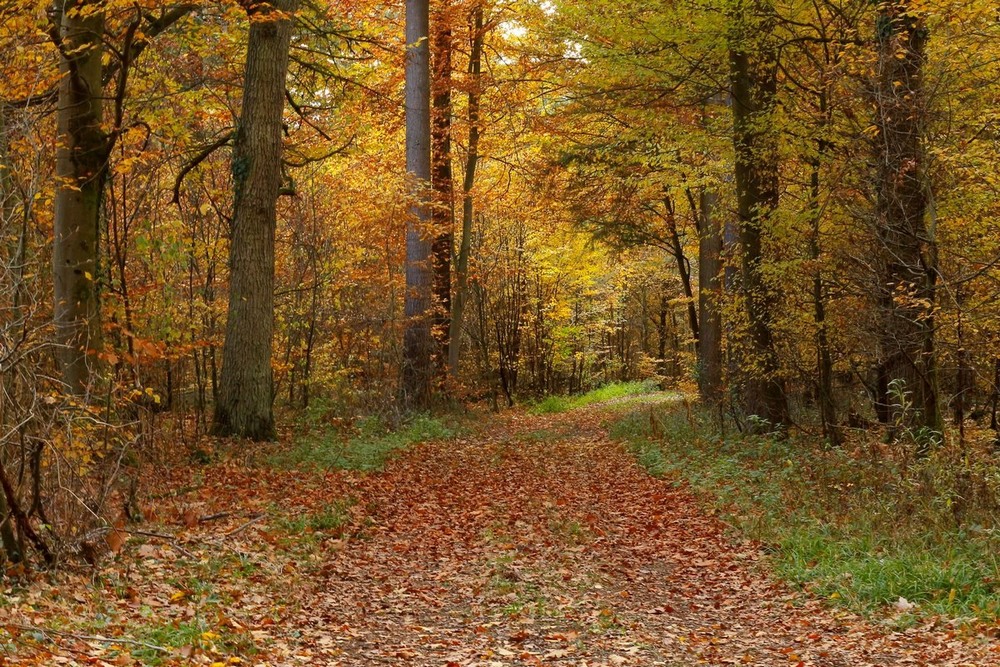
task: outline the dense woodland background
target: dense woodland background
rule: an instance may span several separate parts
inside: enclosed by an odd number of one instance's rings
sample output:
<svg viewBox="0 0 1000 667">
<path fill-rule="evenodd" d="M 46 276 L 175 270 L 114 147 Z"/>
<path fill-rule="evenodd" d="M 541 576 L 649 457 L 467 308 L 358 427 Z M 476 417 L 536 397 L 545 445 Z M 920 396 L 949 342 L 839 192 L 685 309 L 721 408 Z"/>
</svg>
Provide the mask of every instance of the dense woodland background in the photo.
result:
<svg viewBox="0 0 1000 667">
<path fill-rule="evenodd" d="M 269 440 L 291 430 L 306 409 L 338 424 L 374 414 L 391 425 L 411 414 L 483 400 L 497 409 L 554 393 L 578 393 L 612 381 L 645 379 L 693 393 L 739 430 L 809 433 L 817 451 L 869 431 L 919 457 L 951 450 L 960 493 L 995 507 L 996 476 L 987 468 L 962 467 L 987 455 L 997 423 L 1000 351 L 998 150 L 1000 146 L 1000 16 L 987 0 L 708 0 L 672 1 L 446 0 L 397 4 L 303 0 L 167 3 L 144 0 L 0 0 L 0 262 L 0 431 L 1 531 L 5 557 L 56 560 L 103 533 L 142 491 L 136 471 L 165 445 L 195 448 L 208 434 Z"/>
</svg>

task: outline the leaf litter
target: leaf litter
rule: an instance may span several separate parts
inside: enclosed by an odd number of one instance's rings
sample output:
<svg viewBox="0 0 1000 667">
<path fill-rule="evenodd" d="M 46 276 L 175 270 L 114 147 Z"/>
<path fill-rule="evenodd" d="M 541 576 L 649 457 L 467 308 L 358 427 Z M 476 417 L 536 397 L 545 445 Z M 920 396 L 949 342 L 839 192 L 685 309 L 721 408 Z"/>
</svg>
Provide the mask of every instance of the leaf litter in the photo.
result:
<svg viewBox="0 0 1000 667">
<path fill-rule="evenodd" d="M 492 418 L 469 437 L 418 445 L 375 474 L 277 470 L 233 460 L 197 467 L 176 466 L 157 483 L 163 492 L 145 511 L 155 529 L 112 531 L 115 556 L 94 569 L 71 569 L 8 586 L 0 612 L 0 664 L 23 665 L 442 665 L 446 666 L 559 665 L 589 666 L 670 665 L 1000 665 L 1000 646 L 983 627 L 965 634 L 932 623 L 899 631 L 829 606 L 768 578 L 762 553 L 752 544 L 733 544 L 720 521 L 707 513 L 684 487 L 648 476 L 601 425 L 607 413 L 593 406 L 559 415 L 506 414 Z"/>
</svg>

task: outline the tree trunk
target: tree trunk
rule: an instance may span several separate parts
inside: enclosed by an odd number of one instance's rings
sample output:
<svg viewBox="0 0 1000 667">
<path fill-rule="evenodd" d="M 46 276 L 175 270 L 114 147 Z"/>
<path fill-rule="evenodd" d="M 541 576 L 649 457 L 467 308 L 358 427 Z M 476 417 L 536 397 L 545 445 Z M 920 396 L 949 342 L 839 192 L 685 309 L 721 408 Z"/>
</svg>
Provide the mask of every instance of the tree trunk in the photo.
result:
<svg viewBox="0 0 1000 667">
<path fill-rule="evenodd" d="M 743 362 L 743 402 L 747 412 L 764 418 L 772 425 L 786 425 L 789 421 L 788 406 L 774 342 L 773 326 L 776 297 L 763 272 L 762 236 L 778 204 L 779 194 L 777 147 L 772 126 L 777 87 L 777 52 L 770 38 L 773 10 L 765 1 L 756 0 L 746 17 L 737 17 L 744 33 L 737 36 L 731 52 L 731 67 L 734 127 L 735 177 L 742 261 L 741 287 L 748 324 L 749 350 Z"/>
<path fill-rule="evenodd" d="M 432 181 L 435 197 L 432 213 L 434 236 L 432 247 L 435 309 L 433 332 L 436 345 L 435 356 L 436 366 L 442 369 L 446 368 L 448 359 L 449 329 L 452 305 L 451 290 L 451 273 L 454 230 L 454 193 L 451 153 L 452 54 L 451 4 L 445 0 L 435 14 L 433 51 L 432 112 Z"/>
<path fill-rule="evenodd" d="M 823 434 L 831 446 L 838 446 L 842 440 L 836 418 L 836 411 L 833 393 L 833 366 L 826 321 L 826 299 L 823 276 L 819 267 L 820 251 L 819 239 L 820 229 L 820 207 L 819 203 L 820 187 L 820 159 L 825 152 L 827 142 L 820 140 L 819 157 L 812 164 L 810 191 L 810 214 L 812 218 L 812 227 L 810 231 L 809 248 L 810 259 L 816 266 L 813 277 L 812 292 L 816 333 L 817 383 L 817 395 Z"/>
<path fill-rule="evenodd" d="M 431 398 L 432 360 L 431 304 L 433 276 L 428 228 L 431 219 L 431 207 L 426 199 L 431 177 L 431 147 L 429 37 L 428 0 L 406 0 L 406 70 L 405 74 L 406 138 L 406 165 L 413 187 L 413 204 L 407 224 L 406 237 L 406 293 L 405 306 L 406 328 L 404 334 L 401 398 L 406 408 L 427 408 Z"/>
<path fill-rule="evenodd" d="M 686 309 L 689 327 L 697 350 L 700 342 L 698 315 L 691 278 L 691 268 L 688 260 L 684 253 L 676 223 L 676 216 L 673 201 L 668 197 L 663 200 L 666 212 L 664 218 L 667 223 L 671 246 L 671 253 L 676 261 L 683 292 L 686 302 Z"/>
<path fill-rule="evenodd" d="M 877 163 L 875 217 L 876 235 L 881 247 L 878 259 L 877 296 L 880 319 L 879 341 L 880 416 L 891 421 L 896 399 L 889 385 L 901 380 L 903 391 L 910 393 L 915 413 L 899 417 L 937 431 L 941 431 L 934 344 L 934 318 L 935 286 L 937 275 L 932 212 L 928 207 L 928 191 L 922 146 L 922 130 L 926 117 L 926 102 L 922 78 L 928 33 L 919 14 L 908 0 L 880 5 L 877 22 L 878 61 L 875 84 L 876 134 L 874 155 Z"/>
<path fill-rule="evenodd" d="M 480 136 L 479 115 L 480 85 L 484 34 L 483 27 L 483 9 L 480 3 L 473 9 L 472 24 L 472 40 L 469 67 L 468 119 L 469 129 L 466 166 L 463 184 L 462 235 L 456 267 L 456 285 L 455 298 L 452 308 L 450 324 L 448 353 L 449 369 L 452 376 L 457 377 L 460 363 L 464 313 L 468 295 L 468 275 L 474 216 L 474 205 L 473 190 L 478 159 L 478 149 Z"/>
<path fill-rule="evenodd" d="M 229 300 L 222 368 L 214 419 L 214 431 L 217 435 L 246 437 L 257 441 L 274 439 L 272 349 L 273 333 L 276 207 L 281 183 L 282 123 L 292 21 L 289 14 L 296 10 L 297 0 L 273 0 L 271 4 L 254 5 L 248 10 L 251 22 L 247 50 L 242 109 L 233 149 L 234 209 L 231 231 Z"/>
<path fill-rule="evenodd" d="M 101 199 L 108 155 L 108 138 L 102 127 L 102 39 L 104 27 L 104 14 L 93 0 L 79 0 L 66 3 L 65 11 L 60 12 L 58 39 L 63 77 L 59 85 L 57 115 L 56 187 L 54 205 L 53 267 L 54 271 L 54 324 L 63 381 L 70 392 L 80 397 L 87 393 L 95 360 L 94 351 L 101 349 L 101 336 L 98 279 L 99 226 Z"/>
<path fill-rule="evenodd" d="M 698 299 L 699 315 L 699 392 L 702 400 L 709 403 L 716 403 L 722 399 L 722 346 L 721 279 L 722 230 L 716 211 L 719 196 L 715 193 L 703 188 L 699 198 L 699 295 Z"/>
</svg>

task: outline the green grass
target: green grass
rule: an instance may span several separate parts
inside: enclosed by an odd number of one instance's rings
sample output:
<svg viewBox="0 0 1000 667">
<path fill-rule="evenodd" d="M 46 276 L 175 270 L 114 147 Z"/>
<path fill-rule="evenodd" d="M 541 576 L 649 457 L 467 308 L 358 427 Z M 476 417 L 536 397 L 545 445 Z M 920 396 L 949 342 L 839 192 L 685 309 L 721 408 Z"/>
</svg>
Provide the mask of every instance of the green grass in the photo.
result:
<svg viewBox="0 0 1000 667">
<path fill-rule="evenodd" d="M 328 504 L 318 511 L 313 513 L 292 517 L 283 516 L 277 520 L 276 525 L 289 535 L 300 536 L 306 533 L 322 533 L 338 537 L 342 535 L 345 528 L 349 525 L 351 518 L 349 510 L 357 502 L 352 497 Z"/>
<path fill-rule="evenodd" d="M 651 380 L 642 382 L 612 383 L 580 395 L 566 396 L 548 396 L 531 406 L 530 411 L 534 414 L 549 414 L 565 412 L 577 408 L 597 403 L 651 393 L 658 390 L 657 384 Z"/>
<path fill-rule="evenodd" d="M 997 529 L 996 496 L 981 490 L 977 500 L 954 470 L 962 466 L 945 447 L 924 460 L 902 455 L 904 444 L 894 453 L 868 446 L 877 440 L 877 434 L 854 435 L 860 440 L 841 449 L 826 450 L 816 437 L 787 437 L 719 435 L 718 418 L 674 404 L 637 408 L 614 423 L 611 434 L 627 442 L 640 463 L 653 475 L 688 483 L 712 512 L 716 512 L 743 537 L 759 542 L 770 555 L 775 573 L 817 596 L 866 614 L 880 613 L 900 625 L 928 615 L 993 622 L 1000 618 L 1000 533 Z M 973 470 L 973 487 L 1000 487 L 994 465 Z M 900 614 L 890 606 L 902 597 L 918 605 L 913 614 Z"/>
<path fill-rule="evenodd" d="M 130 649 L 130 656 L 145 665 L 173 664 L 181 651 L 198 649 L 203 654 L 210 654 L 217 660 L 226 661 L 224 656 L 235 654 L 250 654 L 254 652 L 253 643 L 249 636 L 239 636 L 223 628 L 213 627 L 204 619 L 198 617 L 188 620 L 179 620 L 172 623 L 147 627 L 140 634 L 137 639 L 151 646 L 125 646 Z M 168 653 L 152 648 L 153 645 L 168 650 Z"/>
<path fill-rule="evenodd" d="M 343 431 L 329 427 L 315 427 L 307 430 L 295 438 L 291 448 L 272 456 L 271 464 L 281 467 L 300 467 L 310 469 L 341 469 L 367 471 L 381 470 L 390 459 L 401 451 L 420 442 L 447 439 L 456 436 L 456 427 L 440 419 L 424 415 L 417 415 L 395 430 L 376 417 L 365 418 L 358 423 L 355 435 L 345 435 Z"/>
</svg>

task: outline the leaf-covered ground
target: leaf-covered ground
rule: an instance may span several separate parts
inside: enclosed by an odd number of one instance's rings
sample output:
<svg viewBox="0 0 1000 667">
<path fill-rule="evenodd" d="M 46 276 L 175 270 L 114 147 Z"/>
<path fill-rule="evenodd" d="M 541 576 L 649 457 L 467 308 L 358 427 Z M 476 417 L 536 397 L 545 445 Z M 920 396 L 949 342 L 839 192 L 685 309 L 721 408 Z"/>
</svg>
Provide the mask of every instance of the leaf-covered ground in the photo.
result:
<svg viewBox="0 0 1000 667">
<path fill-rule="evenodd" d="M 177 468 L 160 484 L 177 490 L 156 500 L 156 519 L 130 534 L 120 555 L 94 571 L 82 569 L 8 588 L 0 614 L 1 664 L 29 664 L 490 665 L 901 665 L 1000 665 L 1000 644 L 982 634 L 961 635 L 931 626 L 895 632 L 826 606 L 769 580 L 759 551 L 727 541 L 722 523 L 705 513 L 687 490 L 647 476 L 601 426 L 604 411 L 590 407 L 559 415 L 531 416 L 519 413 L 493 418 L 465 438 L 421 445 L 391 462 L 383 473 L 304 473 L 249 466 L 237 459 L 193 469 Z"/>
</svg>

